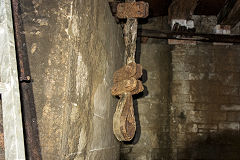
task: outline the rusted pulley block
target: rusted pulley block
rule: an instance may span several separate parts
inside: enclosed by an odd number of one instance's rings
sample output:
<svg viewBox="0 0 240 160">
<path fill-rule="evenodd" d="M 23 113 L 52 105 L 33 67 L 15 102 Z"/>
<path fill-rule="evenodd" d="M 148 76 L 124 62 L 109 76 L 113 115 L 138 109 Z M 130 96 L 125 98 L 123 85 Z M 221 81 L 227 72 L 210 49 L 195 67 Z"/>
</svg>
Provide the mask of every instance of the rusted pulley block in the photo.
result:
<svg viewBox="0 0 240 160">
<path fill-rule="evenodd" d="M 113 130 L 116 137 L 119 141 L 129 141 L 134 137 L 136 129 L 136 124 L 135 120 L 133 104 L 132 95 L 137 94 L 143 91 L 145 89 L 144 88 L 141 81 L 137 80 L 138 79 L 142 76 L 142 66 L 133 62 L 127 65 L 126 65 L 114 73 L 114 84 L 111 90 L 112 94 L 112 95 L 121 97 L 117 105 L 116 110 L 113 117 Z"/>
<path fill-rule="evenodd" d="M 117 18 L 121 19 L 132 18 L 146 18 L 148 16 L 149 12 L 149 4 L 145 2 L 141 1 L 137 1 L 139 2 L 120 3 L 117 6 Z"/>
</svg>

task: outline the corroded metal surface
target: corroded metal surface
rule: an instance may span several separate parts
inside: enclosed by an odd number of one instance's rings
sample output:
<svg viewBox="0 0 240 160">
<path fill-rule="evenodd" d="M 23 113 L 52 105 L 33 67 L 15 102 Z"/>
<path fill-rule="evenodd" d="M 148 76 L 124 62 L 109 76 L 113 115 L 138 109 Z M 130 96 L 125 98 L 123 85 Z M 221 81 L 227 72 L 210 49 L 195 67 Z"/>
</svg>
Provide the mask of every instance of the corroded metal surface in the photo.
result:
<svg viewBox="0 0 240 160">
<path fill-rule="evenodd" d="M 1 84 L 0 88 L 6 88 L 2 90 L 1 89 L 2 105 L 4 137 L 5 159 L 10 160 L 24 160 L 25 158 L 24 140 L 23 136 L 22 119 L 19 89 L 17 69 L 16 54 L 15 49 L 13 28 L 11 6 L 11 0 L 0 0 L 0 59 L 1 69 L 0 74 L 1 80 Z"/>
<path fill-rule="evenodd" d="M 114 75 L 113 79 L 114 83 L 116 83 L 122 81 L 131 77 L 135 77 L 133 78 L 138 79 L 141 77 L 142 73 L 142 66 L 139 64 L 133 63 L 129 63 L 131 64 L 126 65 L 115 72 Z"/>
<path fill-rule="evenodd" d="M 125 94 L 123 94 L 117 105 L 116 111 L 113 118 L 113 130 L 116 137 L 119 141 L 129 141 L 134 137 L 136 129 L 136 125 L 134 113 L 132 95 L 127 93 Z"/>
<path fill-rule="evenodd" d="M 112 89 L 112 95 L 119 95 L 120 99 L 117 105 L 116 110 L 113 117 L 113 130 L 116 137 L 119 141 L 128 141 L 132 140 L 135 134 L 136 130 L 136 124 L 132 99 L 132 95 L 142 92 L 144 88 L 141 81 L 137 80 L 142 76 L 142 69 L 141 65 L 135 63 L 136 44 L 137 36 L 137 29 L 138 23 L 137 18 L 146 18 L 148 15 L 148 4 L 144 2 L 135 2 L 135 0 L 126 0 L 124 4 L 119 4 L 117 12 L 118 17 L 127 18 L 127 22 L 124 26 L 124 37 L 126 49 L 125 47 L 126 66 L 125 66 L 114 73 L 114 85 Z"/>
<path fill-rule="evenodd" d="M 111 91 L 112 91 L 112 95 L 119 96 L 120 98 L 116 108 L 116 111 L 113 118 L 113 130 L 116 137 L 119 141 L 130 141 L 134 137 L 136 129 L 136 124 L 133 105 L 132 95 L 137 94 L 143 91 L 144 88 L 141 81 L 137 80 L 138 79 L 142 76 L 142 66 L 133 62 L 127 65 L 126 65 L 118 70 L 114 73 L 114 84 Z"/>
<path fill-rule="evenodd" d="M 27 49 L 26 47 L 25 36 L 23 33 L 24 29 L 23 28 L 23 24 L 21 16 L 20 0 L 13 0 L 12 2 L 13 12 L 13 16 L 14 24 L 17 54 L 18 67 L 20 80 L 20 87 L 21 101 L 23 116 L 23 120 L 25 137 L 26 153 L 27 158 L 36 160 L 40 160 L 41 158 L 41 152 L 39 139 L 38 132 L 38 128 L 36 114 L 35 106 L 34 101 L 33 92 L 30 73 L 30 69 L 28 59 Z"/>
<path fill-rule="evenodd" d="M 122 19 L 127 18 L 146 18 L 148 16 L 149 12 L 149 7 L 148 3 L 141 1 L 137 2 L 121 3 L 118 4 L 117 9 L 117 17 Z"/>
</svg>

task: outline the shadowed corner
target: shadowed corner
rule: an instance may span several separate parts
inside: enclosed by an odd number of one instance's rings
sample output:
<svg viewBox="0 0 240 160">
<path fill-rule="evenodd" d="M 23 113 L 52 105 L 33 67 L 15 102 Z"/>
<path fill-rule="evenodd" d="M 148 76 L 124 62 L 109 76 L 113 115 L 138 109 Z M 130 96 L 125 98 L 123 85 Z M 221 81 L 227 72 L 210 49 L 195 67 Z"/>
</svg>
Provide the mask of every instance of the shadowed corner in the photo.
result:
<svg viewBox="0 0 240 160">
<path fill-rule="evenodd" d="M 197 136 L 196 139 L 186 145 L 186 149 L 180 150 L 178 150 L 177 157 L 178 160 L 193 160 L 197 159 L 206 160 L 239 160 L 240 156 L 239 147 L 240 149 L 240 134 L 238 131 L 228 130 L 224 130 L 224 131 L 217 133 L 209 133 L 202 135 Z"/>
</svg>

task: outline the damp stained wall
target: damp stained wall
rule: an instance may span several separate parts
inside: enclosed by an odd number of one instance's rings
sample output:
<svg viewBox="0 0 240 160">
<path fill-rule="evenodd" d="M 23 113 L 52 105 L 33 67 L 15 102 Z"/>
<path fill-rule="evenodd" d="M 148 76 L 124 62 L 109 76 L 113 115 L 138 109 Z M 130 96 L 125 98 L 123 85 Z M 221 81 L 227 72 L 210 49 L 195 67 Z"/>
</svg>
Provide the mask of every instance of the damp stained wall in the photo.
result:
<svg viewBox="0 0 240 160">
<path fill-rule="evenodd" d="M 169 134 L 170 124 L 169 107 L 170 99 L 169 95 L 170 91 L 171 62 L 170 47 L 167 42 L 167 40 L 147 39 L 143 38 L 138 45 L 137 54 L 137 60 L 143 67 L 143 77 L 142 75 L 143 84 L 145 87 L 144 92 L 135 97 L 137 102 L 135 106 L 136 113 L 138 121 L 137 122 L 137 130 L 136 135 L 132 142 L 133 143 L 126 143 L 121 146 L 121 160 L 158 160 L 163 159 L 170 160 L 170 155 L 171 147 Z M 167 17 L 160 18 L 154 19 L 149 19 L 148 24 L 140 26 L 145 29 L 164 29 L 168 28 L 168 24 L 163 22 L 167 21 Z"/>
<path fill-rule="evenodd" d="M 222 159 L 236 160 L 239 159 L 240 155 L 237 148 L 240 148 L 239 134 L 240 96 L 239 92 L 240 80 L 240 58 L 239 54 L 240 50 L 240 46 L 215 46 L 211 44 L 206 44 L 197 46 L 177 45 L 173 47 L 172 54 L 172 74 L 173 76 L 171 86 L 172 101 L 171 110 L 171 135 L 173 152 L 173 159 L 211 159 L 215 160 Z"/>
<path fill-rule="evenodd" d="M 121 26 L 117 25 L 114 18 L 111 13 L 107 0 L 44 0 L 37 1 L 23 0 L 21 3 L 24 30 L 30 63 L 30 67 L 33 81 L 33 86 L 40 140 L 43 159 L 47 160 L 66 159 L 77 160 L 92 159 L 106 159 L 113 160 L 119 158 L 119 143 L 113 135 L 112 124 L 112 119 L 116 104 L 117 99 L 111 95 L 110 90 L 113 73 L 123 65 L 124 59 L 124 44 Z"/>
<path fill-rule="evenodd" d="M 240 142 L 239 127 L 240 105 L 240 46 L 218 45 L 213 45 L 213 43 L 203 43 L 195 46 L 183 44 L 179 45 L 169 45 L 162 40 L 150 39 L 143 38 L 140 49 L 140 62 L 147 73 L 144 84 L 146 88 L 144 96 L 138 98 L 138 113 L 141 131 L 138 136 L 140 141 L 129 144 L 121 145 L 122 160 L 179 160 L 198 159 L 207 160 L 211 159 L 216 160 L 238 160 L 240 156 L 239 152 Z M 193 16 L 197 25 L 197 32 L 209 33 L 213 32 L 213 28 L 216 24 L 216 17 L 212 16 Z M 149 19 L 148 24 L 142 26 L 143 29 L 168 30 L 166 17 L 157 17 L 159 18 Z M 233 34 L 240 34 L 237 28 L 233 28 Z"/>
</svg>

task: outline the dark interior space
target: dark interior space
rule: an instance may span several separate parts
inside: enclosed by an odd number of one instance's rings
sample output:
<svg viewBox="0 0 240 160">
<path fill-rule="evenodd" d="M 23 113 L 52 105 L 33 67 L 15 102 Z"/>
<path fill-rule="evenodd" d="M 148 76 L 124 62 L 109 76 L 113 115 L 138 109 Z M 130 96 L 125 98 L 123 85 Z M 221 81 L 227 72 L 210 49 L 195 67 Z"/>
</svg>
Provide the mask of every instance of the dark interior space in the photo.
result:
<svg viewBox="0 0 240 160">
<path fill-rule="evenodd" d="M 240 0 L 89 0 L 0 0 L 0 138 L 0 160 L 107 160 L 240 160 L 240 15 Z"/>
</svg>

